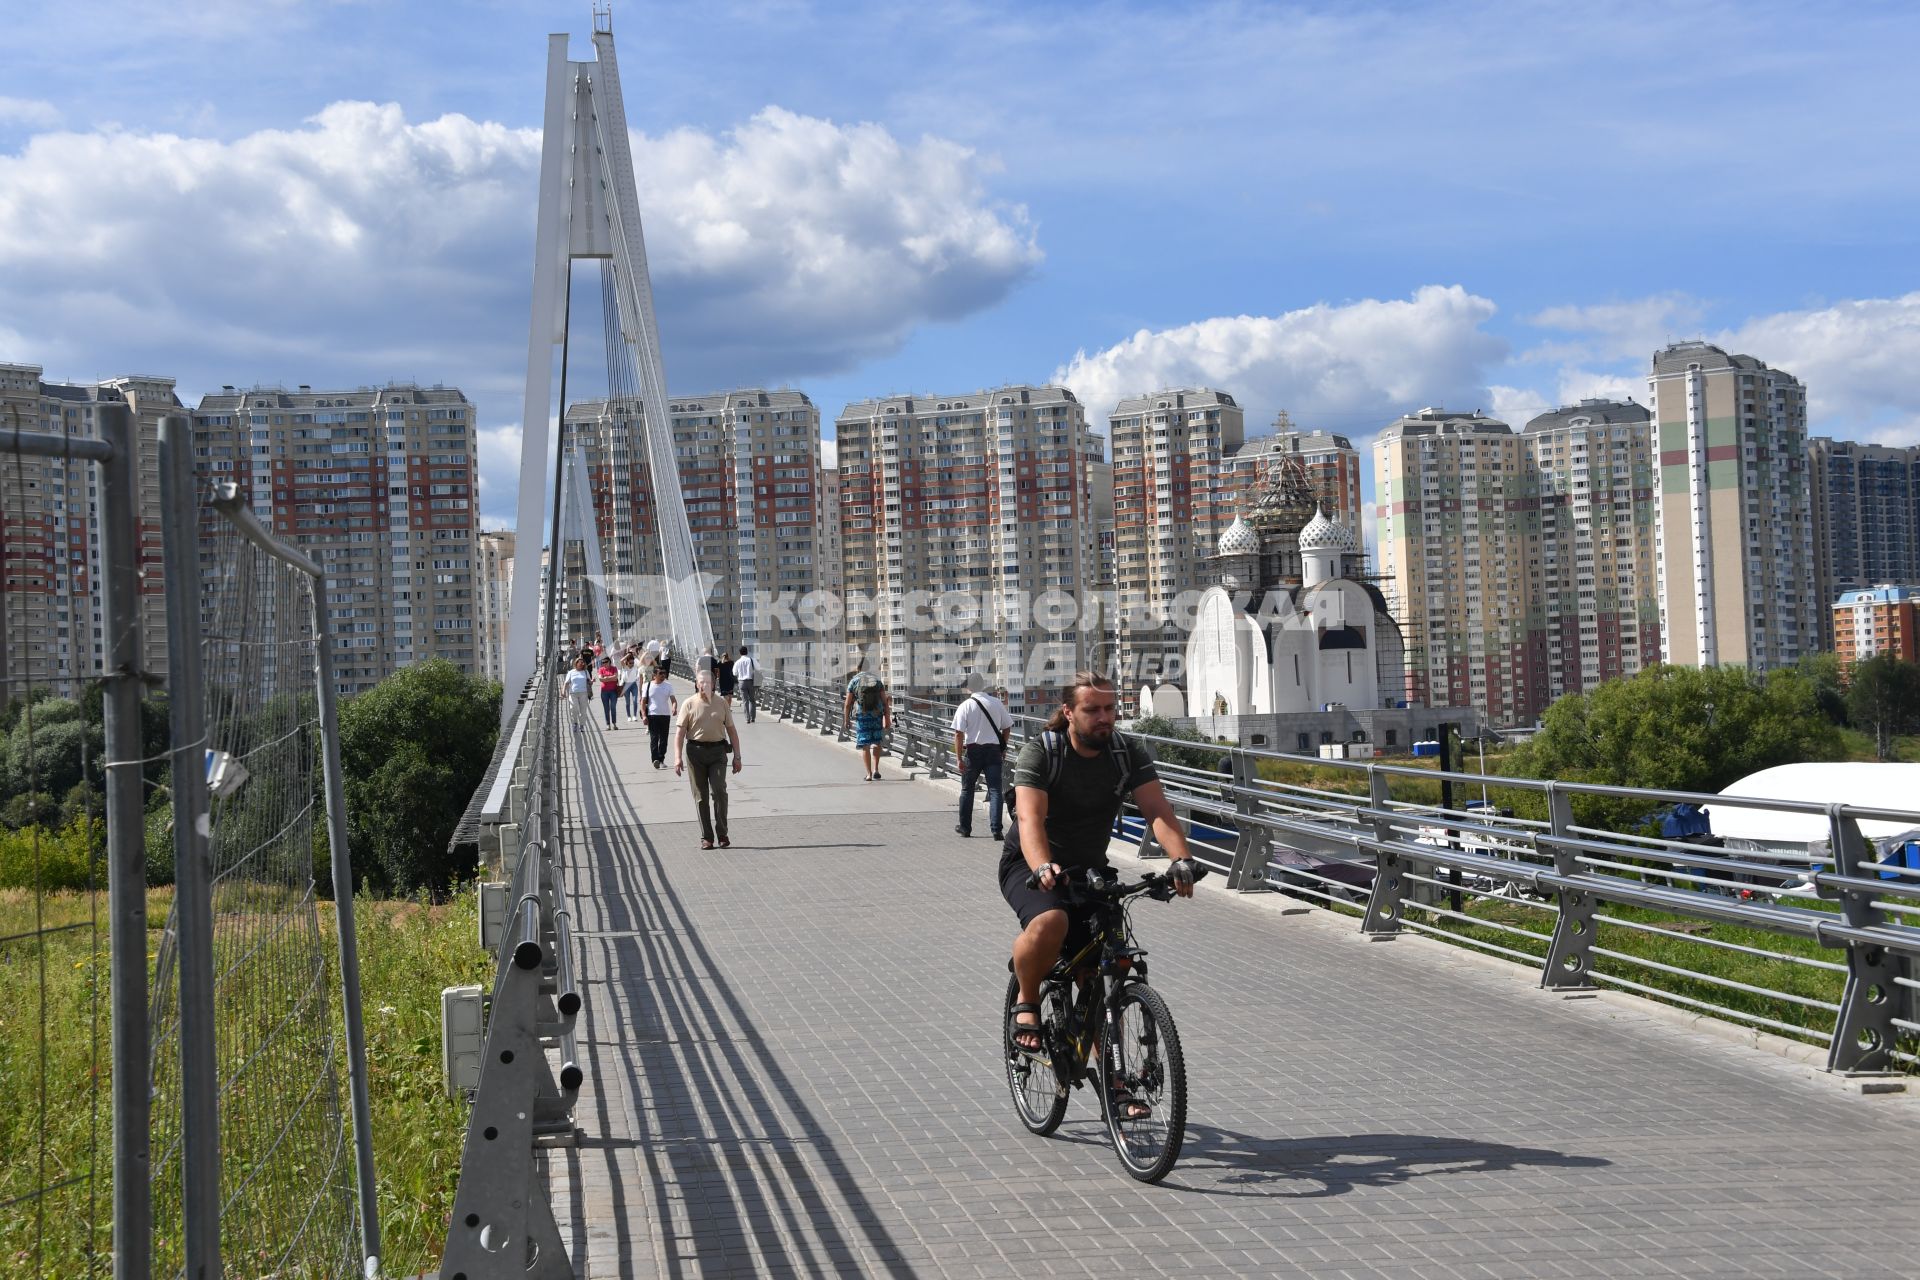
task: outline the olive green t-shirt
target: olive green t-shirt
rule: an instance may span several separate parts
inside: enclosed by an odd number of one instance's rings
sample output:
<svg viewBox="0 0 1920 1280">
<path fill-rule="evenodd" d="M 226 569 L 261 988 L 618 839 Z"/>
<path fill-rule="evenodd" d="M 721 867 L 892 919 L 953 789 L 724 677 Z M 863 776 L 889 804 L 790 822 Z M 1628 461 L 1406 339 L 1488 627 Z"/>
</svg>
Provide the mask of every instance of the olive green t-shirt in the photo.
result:
<svg viewBox="0 0 1920 1280">
<path fill-rule="evenodd" d="M 1052 861 L 1064 867 L 1107 867 L 1107 848 L 1122 799 L 1115 791 L 1117 763 L 1111 751 L 1103 748 L 1096 757 L 1083 757 L 1069 745 L 1064 754 L 1060 777 L 1049 795 L 1046 828 Z M 1043 741 L 1037 736 L 1023 745 L 1012 767 L 1008 789 L 1024 786 L 1046 789 L 1049 762 Z M 1130 771 L 1122 794 L 1129 795 L 1138 787 L 1158 779 L 1152 750 L 1123 734 L 1116 734 L 1126 748 Z M 1022 862 L 1018 821 L 1008 821 L 1002 859 L 1002 875 L 1015 862 Z"/>
</svg>

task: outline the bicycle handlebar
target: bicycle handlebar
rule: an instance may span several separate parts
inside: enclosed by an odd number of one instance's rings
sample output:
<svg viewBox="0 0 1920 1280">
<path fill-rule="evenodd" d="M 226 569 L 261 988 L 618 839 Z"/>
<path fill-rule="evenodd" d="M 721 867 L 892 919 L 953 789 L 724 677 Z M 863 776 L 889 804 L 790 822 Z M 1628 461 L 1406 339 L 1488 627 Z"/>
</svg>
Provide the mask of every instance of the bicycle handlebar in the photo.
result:
<svg viewBox="0 0 1920 1280">
<path fill-rule="evenodd" d="M 1071 884 L 1074 888 L 1114 901 L 1143 893 L 1153 894 L 1163 890 L 1172 892 L 1173 878 L 1170 872 L 1150 873 L 1133 884 L 1118 883 L 1117 876 L 1110 881 L 1106 876 L 1095 876 L 1096 868 L 1063 868 L 1056 878 L 1056 885 Z M 1187 859 L 1196 884 L 1208 874 L 1208 869 L 1196 860 Z M 1030 872 L 1025 885 L 1030 889 L 1040 888 L 1038 872 Z"/>
</svg>

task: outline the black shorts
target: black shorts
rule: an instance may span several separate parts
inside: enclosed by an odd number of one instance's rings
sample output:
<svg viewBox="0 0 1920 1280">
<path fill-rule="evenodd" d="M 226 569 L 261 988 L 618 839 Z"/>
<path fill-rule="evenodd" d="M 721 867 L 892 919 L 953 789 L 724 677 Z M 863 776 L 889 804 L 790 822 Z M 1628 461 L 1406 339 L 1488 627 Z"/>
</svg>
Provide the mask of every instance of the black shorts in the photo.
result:
<svg viewBox="0 0 1920 1280">
<path fill-rule="evenodd" d="M 1086 902 L 1068 903 L 1057 887 L 1049 890 L 1028 886 L 1027 880 L 1031 872 L 1024 860 L 1003 858 L 1000 864 L 1002 894 L 1014 911 L 1022 928 L 1049 910 L 1064 910 L 1068 917 L 1070 927 L 1061 953 L 1070 956 L 1091 940 L 1094 904 Z"/>
</svg>

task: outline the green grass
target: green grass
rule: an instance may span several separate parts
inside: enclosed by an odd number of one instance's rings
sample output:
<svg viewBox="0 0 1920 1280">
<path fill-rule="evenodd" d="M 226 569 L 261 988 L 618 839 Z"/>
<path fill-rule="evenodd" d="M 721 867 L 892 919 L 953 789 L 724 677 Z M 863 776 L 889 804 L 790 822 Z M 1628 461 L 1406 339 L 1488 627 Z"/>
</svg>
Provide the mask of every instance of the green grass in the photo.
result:
<svg viewBox="0 0 1920 1280">
<path fill-rule="evenodd" d="M 98 931 L 87 925 L 96 903 L 83 893 L 50 893 L 38 901 L 22 890 L 0 890 L 0 937 L 68 924 L 85 927 L 0 943 L 0 1151 L 0 1202 L 73 1178 L 69 1185 L 0 1211 L 0 1275 L 72 1277 L 106 1273 L 111 1210 L 108 982 L 104 894 Z M 387 1274 L 414 1275 L 437 1264 L 457 1180 L 467 1105 L 445 1095 L 439 1060 L 439 993 L 442 986 L 486 980 L 487 959 L 477 947 L 475 894 L 467 890 L 445 905 L 362 899 L 356 902 L 369 1052 L 369 1083 Z M 150 963 L 171 902 L 171 890 L 153 890 L 148 905 Z M 325 945 L 333 949 L 332 904 L 321 904 Z"/>
</svg>

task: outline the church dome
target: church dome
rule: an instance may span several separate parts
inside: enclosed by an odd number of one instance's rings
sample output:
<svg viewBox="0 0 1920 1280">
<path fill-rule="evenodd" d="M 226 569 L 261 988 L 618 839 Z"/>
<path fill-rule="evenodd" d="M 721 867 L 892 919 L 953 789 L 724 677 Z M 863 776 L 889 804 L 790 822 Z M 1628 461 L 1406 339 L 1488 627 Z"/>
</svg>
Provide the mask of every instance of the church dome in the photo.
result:
<svg viewBox="0 0 1920 1280">
<path fill-rule="evenodd" d="M 1323 551 L 1353 552 L 1356 548 L 1354 536 L 1348 527 L 1327 517 L 1322 510 L 1317 508 L 1314 517 L 1302 530 L 1299 536 L 1298 546 L 1302 552 Z"/>
<path fill-rule="evenodd" d="M 1259 551 L 1259 540 L 1253 529 L 1237 515 L 1229 528 L 1223 533 L 1217 543 L 1216 554 L 1220 556 L 1232 556 L 1254 554 Z"/>
</svg>

